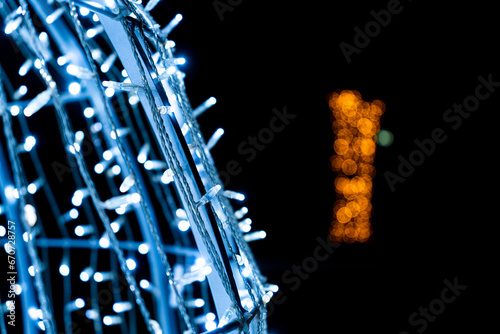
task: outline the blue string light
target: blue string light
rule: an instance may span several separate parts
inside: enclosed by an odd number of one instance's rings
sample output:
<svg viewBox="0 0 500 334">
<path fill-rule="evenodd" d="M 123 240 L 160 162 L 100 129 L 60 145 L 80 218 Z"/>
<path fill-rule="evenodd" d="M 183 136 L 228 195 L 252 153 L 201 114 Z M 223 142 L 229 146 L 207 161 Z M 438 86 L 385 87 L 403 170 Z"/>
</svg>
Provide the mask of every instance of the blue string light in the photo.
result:
<svg viewBox="0 0 500 334">
<path fill-rule="evenodd" d="M 173 56 L 172 48 L 176 44 L 167 37 L 183 18 L 179 13 L 162 29 L 149 14 L 159 1 L 149 1 L 144 8 L 138 1 L 103 1 L 69 0 L 65 2 L 27 0 L 2 0 L 0 4 L 1 27 L 11 40 L 9 62 L 0 67 L 0 77 L 8 79 L 0 83 L 0 113 L 3 123 L 0 147 L 0 213 L 5 224 L 0 225 L 0 242 L 8 244 L 7 222 L 16 223 L 16 294 L 22 301 L 23 324 L 16 324 L 31 333 L 72 332 L 77 325 L 84 332 L 105 333 L 118 327 L 122 332 L 179 333 L 217 332 L 230 333 L 246 327 L 250 333 L 266 333 L 266 305 L 273 293 L 263 281 L 247 242 L 265 238 L 265 231 L 251 232 L 251 218 L 242 219 L 248 211 L 245 206 L 234 213 L 230 200 L 244 201 L 244 194 L 224 189 L 209 153 L 225 132 L 220 128 L 205 143 L 196 118 L 217 102 L 213 96 L 193 110 L 184 90 L 182 66 L 187 59 Z M 11 326 L 4 318 L 0 322 L 2 330 Z M 11 305 L 1 295 L 0 304 Z"/>
</svg>

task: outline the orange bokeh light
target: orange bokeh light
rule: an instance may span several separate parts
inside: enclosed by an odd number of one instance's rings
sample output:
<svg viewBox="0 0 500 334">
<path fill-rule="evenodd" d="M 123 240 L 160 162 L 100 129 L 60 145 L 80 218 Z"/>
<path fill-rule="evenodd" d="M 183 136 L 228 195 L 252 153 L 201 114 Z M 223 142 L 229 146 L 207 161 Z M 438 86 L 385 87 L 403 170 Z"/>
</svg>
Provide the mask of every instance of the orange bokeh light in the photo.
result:
<svg viewBox="0 0 500 334">
<path fill-rule="evenodd" d="M 332 113 L 332 129 L 336 137 L 333 147 L 335 153 L 330 160 L 332 170 L 338 174 L 334 182 L 334 187 L 339 199 L 334 203 L 333 212 L 333 217 L 330 228 L 330 237 L 333 242 L 365 242 L 369 240 L 372 234 L 370 220 L 372 213 L 371 199 L 372 195 L 373 179 L 375 175 L 374 161 L 376 148 L 376 136 L 380 128 L 380 119 L 386 108 L 382 101 L 376 100 L 369 102 L 362 100 L 361 94 L 354 90 L 344 90 L 331 93 L 329 97 L 328 104 Z"/>
</svg>

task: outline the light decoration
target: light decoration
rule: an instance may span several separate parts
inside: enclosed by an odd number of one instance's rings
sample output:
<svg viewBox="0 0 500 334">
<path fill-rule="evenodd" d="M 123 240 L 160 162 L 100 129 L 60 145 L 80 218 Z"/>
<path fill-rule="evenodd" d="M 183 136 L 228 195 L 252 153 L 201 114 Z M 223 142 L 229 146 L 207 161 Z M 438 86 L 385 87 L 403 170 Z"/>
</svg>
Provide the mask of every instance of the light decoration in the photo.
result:
<svg viewBox="0 0 500 334">
<path fill-rule="evenodd" d="M 247 243 L 265 238 L 265 231 L 251 232 L 251 221 L 246 206 L 234 212 L 231 204 L 245 200 L 244 194 L 223 188 L 210 153 L 225 132 L 220 128 L 205 142 L 196 118 L 217 103 L 213 96 L 193 110 L 185 90 L 182 68 L 187 59 L 174 56 L 175 43 L 168 38 L 183 17 L 178 13 L 162 28 L 149 13 L 160 1 L 112 0 L 68 0 L 64 1 L 0 0 L 0 25 L 7 37 L 2 40 L 2 63 L 0 67 L 0 213 L 0 241 L 6 245 L 6 220 L 16 221 L 16 254 L 17 280 L 22 316 L 18 326 L 28 333 L 82 332 L 99 334 L 119 331 L 125 333 L 266 333 L 266 306 L 276 289 L 265 283 Z M 2 333 L 7 325 L 4 316 L 0 322 Z"/>
<path fill-rule="evenodd" d="M 368 102 L 362 100 L 360 93 L 354 90 L 343 90 L 329 95 L 328 101 L 329 107 L 332 112 L 332 128 L 335 135 L 334 148 L 335 153 L 330 160 L 332 170 L 338 174 L 334 181 L 334 186 L 338 199 L 334 202 L 332 219 L 330 230 L 330 239 L 334 242 L 343 242 L 350 243 L 359 242 L 363 243 L 369 240 L 373 232 L 371 227 L 373 183 L 375 172 L 374 162 L 376 149 L 377 135 L 380 130 L 380 118 L 385 110 L 385 104 L 379 100 Z"/>
</svg>

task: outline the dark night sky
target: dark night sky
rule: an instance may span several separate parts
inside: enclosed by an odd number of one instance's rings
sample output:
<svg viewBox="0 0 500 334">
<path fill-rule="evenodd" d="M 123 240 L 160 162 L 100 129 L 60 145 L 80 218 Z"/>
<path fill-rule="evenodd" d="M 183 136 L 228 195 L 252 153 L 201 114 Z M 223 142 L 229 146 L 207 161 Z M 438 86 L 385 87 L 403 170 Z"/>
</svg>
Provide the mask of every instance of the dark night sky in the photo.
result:
<svg viewBox="0 0 500 334">
<path fill-rule="evenodd" d="M 265 276 L 281 287 L 285 301 L 276 307 L 269 320 L 270 333 L 305 333 L 322 332 L 363 333 L 367 330 L 390 333 L 410 332 L 447 333 L 470 326 L 477 333 L 492 321 L 493 308 L 484 302 L 494 293 L 492 251 L 496 236 L 493 229 L 492 209 L 498 183 L 494 176 L 495 154 L 493 147 L 494 116 L 500 101 L 495 92 L 455 129 L 443 119 L 444 112 L 475 93 L 479 75 L 500 81 L 497 24 L 492 5 L 479 3 L 438 5 L 429 1 L 401 1 L 402 10 L 347 64 L 339 45 L 342 41 L 354 45 L 355 26 L 363 29 L 373 18 L 369 12 L 386 9 L 390 1 L 348 2 L 318 1 L 300 2 L 278 1 L 243 1 L 220 20 L 210 0 L 196 6 L 169 0 L 158 12 L 165 8 L 165 21 L 180 11 L 185 19 L 170 36 L 177 42 L 177 54 L 186 56 L 188 63 L 185 67 L 187 90 L 194 106 L 213 94 L 218 100 L 217 105 L 198 119 L 206 138 L 219 126 L 227 131 L 213 152 L 218 169 L 224 171 L 227 161 L 240 161 L 241 173 L 230 180 L 228 188 L 245 192 L 254 228 L 267 230 L 268 238 L 251 244 Z M 375 236 L 371 243 L 364 245 L 342 245 L 297 287 L 282 275 L 313 254 L 318 238 L 326 239 L 335 194 L 332 187 L 335 176 L 328 166 L 333 140 L 326 95 L 338 89 L 357 89 L 365 100 L 380 99 L 386 103 L 387 109 L 382 120 L 382 128 L 394 132 L 395 140 L 391 147 L 377 149 L 373 224 Z M 397 173 L 400 155 L 407 158 L 417 147 L 414 141 L 428 139 L 435 128 L 442 128 L 446 137 L 414 172 L 392 192 L 383 176 L 386 171 Z M 273 108 L 283 109 L 297 117 L 248 163 L 237 149 L 238 145 L 270 124 Z M 467 289 L 424 328 L 424 320 L 412 326 L 407 318 L 439 297 L 445 286 L 444 279 L 455 280 Z"/>
</svg>

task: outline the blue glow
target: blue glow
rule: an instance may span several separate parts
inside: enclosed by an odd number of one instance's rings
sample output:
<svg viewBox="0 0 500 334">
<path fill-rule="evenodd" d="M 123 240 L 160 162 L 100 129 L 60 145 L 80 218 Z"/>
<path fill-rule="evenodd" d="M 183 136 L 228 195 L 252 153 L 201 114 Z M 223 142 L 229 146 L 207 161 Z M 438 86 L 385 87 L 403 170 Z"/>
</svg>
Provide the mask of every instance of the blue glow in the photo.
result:
<svg viewBox="0 0 500 334">
<path fill-rule="evenodd" d="M 68 87 L 68 90 L 71 95 L 78 95 L 81 91 L 81 86 L 80 84 L 76 82 L 72 82 Z"/>
<path fill-rule="evenodd" d="M 74 208 L 69 211 L 69 216 L 73 219 L 74 219 L 78 218 L 79 214 L 79 211 L 76 209 Z"/>
<path fill-rule="evenodd" d="M 181 220 L 180 222 L 179 220 L 178 226 L 179 230 L 180 230 L 184 232 L 188 230 L 189 230 L 190 226 L 189 222 L 186 220 Z"/>
<path fill-rule="evenodd" d="M 70 269 L 68 265 L 66 264 L 61 264 L 59 268 L 59 273 L 63 276 L 68 276 L 70 272 Z"/>
<path fill-rule="evenodd" d="M 138 252 L 141 254 L 147 254 L 149 252 L 149 248 L 147 244 L 145 243 L 141 243 L 143 244 L 140 244 L 138 248 Z"/>
<path fill-rule="evenodd" d="M 24 149 L 28 152 L 32 150 L 36 143 L 36 138 L 33 136 L 29 136 L 25 138 Z"/>
<path fill-rule="evenodd" d="M 130 258 L 126 260 L 126 264 L 129 270 L 133 270 L 136 269 L 137 265 L 135 260 Z"/>
</svg>

